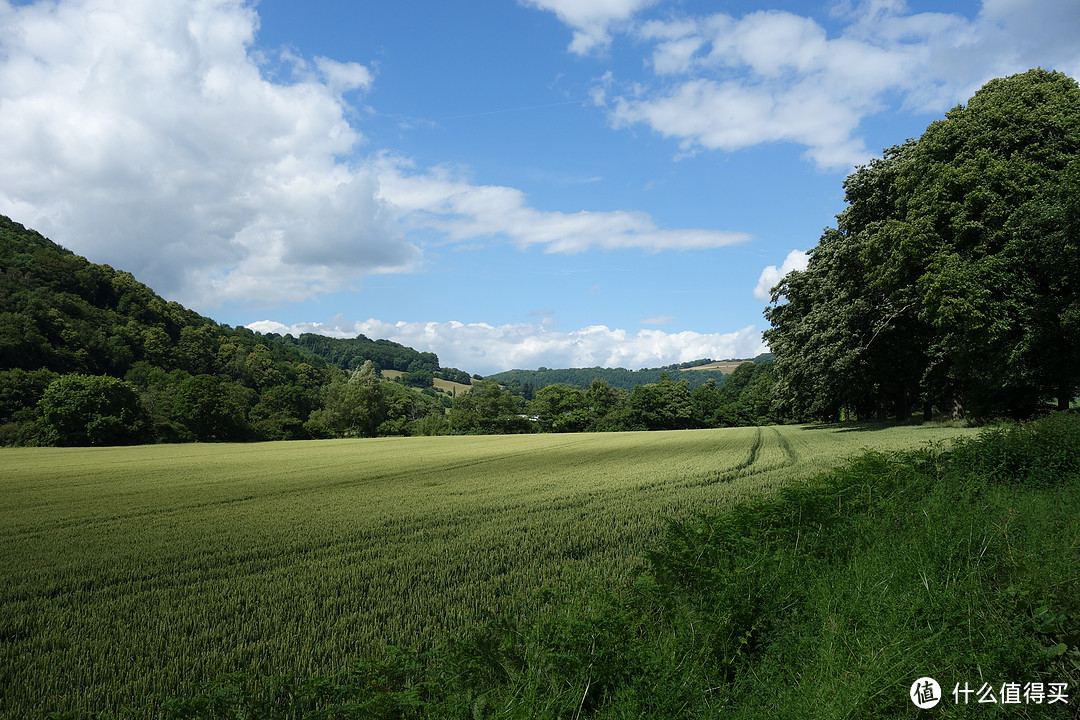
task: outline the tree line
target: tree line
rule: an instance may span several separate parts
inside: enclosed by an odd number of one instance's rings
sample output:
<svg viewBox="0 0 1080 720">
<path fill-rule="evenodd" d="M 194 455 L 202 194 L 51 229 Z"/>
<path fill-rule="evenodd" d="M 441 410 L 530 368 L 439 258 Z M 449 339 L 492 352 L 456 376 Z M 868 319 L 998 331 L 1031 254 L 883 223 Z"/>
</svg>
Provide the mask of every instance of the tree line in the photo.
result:
<svg viewBox="0 0 1080 720">
<path fill-rule="evenodd" d="M 771 392 L 775 380 L 772 363 L 744 363 L 721 385 L 711 378 L 692 390 L 685 376 L 676 381 L 662 371 L 657 382 L 637 385 L 630 392 L 596 376 L 585 388 L 557 382 L 540 387 L 528 400 L 514 385 L 503 386 L 491 379 L 474 381 L 472 392 L 455 398 L 447 420 L 451 431 L 480 433 L 669 430 L 764 424 L 782 419 L 771 404 Z"/>
<path fill-rule="evenodd" d="M 535 391 L 548 385 L 557 383 L 585 388 L 595 379 L 602 379 L 611 386 L 631 391 L 637 386 L 658 383 L 662 374 L 676 375 L 687 380 L 692 390 L 712 379 L 718 384 L 724 384 L 726 375 L 718 370 L 682 370 L 711 362 L 708 358 L 688 364 L 677 364 L 664 367 L 633 370 L 622 368 L 604 368 L 599 366 L 588 368 L 566 368 L 556 369 L 541 367 L 536 370 L 517 369 L 500 372 L 486 377 L 507 386 L 520 388 L 528 400 Z"/>
</svg>

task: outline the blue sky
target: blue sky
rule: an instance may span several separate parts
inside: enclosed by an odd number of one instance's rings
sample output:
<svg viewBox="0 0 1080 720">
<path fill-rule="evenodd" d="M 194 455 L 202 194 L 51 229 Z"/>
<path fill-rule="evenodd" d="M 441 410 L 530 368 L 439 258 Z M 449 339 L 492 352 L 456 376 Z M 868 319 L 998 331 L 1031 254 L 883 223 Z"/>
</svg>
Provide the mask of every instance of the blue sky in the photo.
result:
<svg viewBox="0 0 1080 720">
<path fill-rule="evenodd" d="M 666 0 L 505 0 L 365 2 L 318 0 L 77 0 L 0 2 L 0 211 L 92 260 L 129 271 L 161 293 L 220 321 L 267 331 L 387 338 L 439 354 L 442 364 L 484 374 L 514 367 L 654 366 L 704 357 L 747 357 L 760 352 L 768 287 L 798 264 L 843 207 L 842 181 L 855 165 L 920 132 L 991 78 L 1042 66 L 1080 77 L 1080 5 L 1076 0 L 713 2 Z"/>
</svg>

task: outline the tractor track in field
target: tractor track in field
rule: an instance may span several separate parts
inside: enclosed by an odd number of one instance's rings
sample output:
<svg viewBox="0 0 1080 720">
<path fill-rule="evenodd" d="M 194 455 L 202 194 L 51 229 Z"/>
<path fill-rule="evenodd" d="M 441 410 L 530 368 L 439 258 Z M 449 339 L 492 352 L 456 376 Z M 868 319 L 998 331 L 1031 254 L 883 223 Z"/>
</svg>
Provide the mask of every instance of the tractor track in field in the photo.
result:
<svg viewBox="0 0 1080 720">
<path fill-rule="evenodd" d="M 704 485 L 731 482 L 737 479 L 750 477 L 798 465 L 799 457 L 784 434 L 774 427 L 769 427 L 768 431 L 775 435 L 777 444 L 784 453 L 786 459 L 778 464 L 760 465 L 759 460 L 766 436 L 765 428 L 758 426 L 756 432 L 755 437 L 745 460 L 729 468 L 708 473 L 698 482 L 690 485 Z"/>
</svg>

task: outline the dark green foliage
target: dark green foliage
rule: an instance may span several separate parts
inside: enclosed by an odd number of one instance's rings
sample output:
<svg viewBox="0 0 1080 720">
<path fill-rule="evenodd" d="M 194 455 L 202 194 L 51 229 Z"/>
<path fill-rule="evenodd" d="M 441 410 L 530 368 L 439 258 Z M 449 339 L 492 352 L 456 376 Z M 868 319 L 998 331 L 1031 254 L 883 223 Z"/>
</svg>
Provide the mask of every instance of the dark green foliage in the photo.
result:
<svg viewBox="0 0 1080 720">
<path fill-rule="evenodd" d="M 751 393 L 752 407 L 744 407 L 742 394 L 726 393 L 722 407 L 693 405 L 687 392 L 711 379 L 714 387 L 724 384 L 720 372 L 681 372 L 677 383 L 662 372 L 592 369 L 576 371 L 512 371 L 501 389 L 497 383 L 477 384 L 472 395 L 440 396 L 432 388 L 435 377 L 471 385 L 474 379 L 458 369 L 440 369 L 437 356 L 384 340 L 336 339 L 310 334 L 296 338 L 222 326 L 161 297 L 126 273 L 90 263 L 6 218 L 0 217 L 0 418 L 0 444 L 45 444 L 59 437 L 44 424 L 37 404 L 49 382 L 68 373 L 123 378 L 138 390 L 143 417 L 138 433 L 127 432 L 125 442 L 280 440 L 341 436 L 557 431 L 661 429 L 768 422 L 774 419 Z M 586 391 L 559 383 L 528 413 L 525 406 L 558 374 L 570 373 Z M 375 375 L 360 385 L 338 370 L 358 370 L 369 364 Z M 398 385 L 377 379 L 380 368 L 402 371 Z M 66 433 L 68 443 L 88 436 Z M 629 389 L 642 385 L 631 403 Z M 98 443 L 109 433 L 100 429 Z"/>
<path fill-rule="evenodd" d="M 1009 484 L 1021 478 L 1024 485 L 1039 484 L 1050 486 L 1075 473 L 1080 465 L 1080 435 L 1077 431 L 1077 417 L 1073 415 L 1059 413 L 1051 415 L 1035 424 L 1007 424 L 986 429 L 978 441 L 961 441 L 952 454 L 954 463 L 965 468 L 967 472 L 997 483 Z"/>
<path fill-rule="evenodd" d="M 428 435 L 445 434 L 449 432 L 449 426 L 445 416 L 445 409 L 435 392 L 429 388 L 419 393 L 395 383 L 383 383 L 382 388 L 385 399 L 386 419 L 378 428 L 378 435 Z"/>
<path fill-rule="evenodd" d="M 146 420 L 137 389 L 129 383 L 112 377 L 69 374 L 51 382 L 38 402 L 47 439 L 55 445 L 114 445 L 135 443 L 143 440 L 146 427 Z"/>
<path fill-rule="evenodd" d="M 532 425 L 525 414 L 525 404 L 522 398 L 513 395 L 502 388 L 495 381 L 482 380 L 474 382 L 470 392 L 456 396 L 449 414 L 449 426 L 454 433 L 487 434 L 506 434 L 527 433 L 532 431 Z"/>
<path fill-rule="evenodd" d="M 386 419 L 386 397 L 381 386 L 378 371 L 373 362 L 369 360 L 347 377 L 339 376 L 323 389 L 323 409 L 312 415 L 310 423 L 337 434 L 372 437 L 376 435 L 380 426 Z"/>
<path fill-rule="evenodd" d="M 472 381 L 472 377 L 467 373 L 461 370 L 454 368 L 443 368 L 435 373 L 435 377 L 451 382 L 456 382 L 461 384 L 470 385 Z"/>
<path fill-rule="evenodd" d="M 546 386 L 538 391 L 527 407 L 527 413 L 536 419 L 537 429 L 542 432 L 579 432 L 585 430 L 590 422 L 590 415 L 587 409 L 585 393 L 578 389 L 559 384 Z"/>
<path fill-rule="evenodd" d="M 372 340 L 363 335 L 348 339 L 334 338 L 304 332 L 298 339 L 288 335 L 279 339 L 284 343 L 301 348 L 342 369 L 350 370 L 360 368 L 366 361 L 372 361 L 379 370 L 395 370 L 406 372 L 417 370 L 432 372 L 439 370 L 439 361 L 434 353 L 418 351 L 391 341 L 382 339 Z"/>
<path fill-rule="evenodd" d="M 49 384 L 58 377 L 56 373 L 44 369 L 28 371 L 16 368 L 12 370 L 0 371 L 0 424 L 4 424 L 18 419 L 19 413 L 35 409 Z"/>
<path fill-rule="evenodd" d="M 202 440 L 281 439 L 308 437 L 303 427 L 318 400 L 318 389 L 331 379 L 325 362 L 299 348 L 241 328 L 221 326 L 173 302 L 166 302 L 129 274 L 89 262 L 0 215 L 0 394 L 3 398 L 0 439 L 4 444 L 77 443 Z M 138 421 L 107 413 L 88 431 L 69 426 L 54 410 L 44 419 L 37 407 L 48 381 L 67 375 L 124 378 L 135 387 L 142 404 Z"/>
<path fill-rule="evenodd" d="M 622 368 L 579 368 L 557 369 L 541 368 L 537 370 L 510 370 L 486 377 L 509 387 L 516 385 L 523 386 L 528 383 L 537 389 L 553 384 L 563 384 L 586 389 L 594 380 L 600 379 L 612 386 L 629 391 L 640 385 L 659 383 L 662 374 L 670 371 L 680 370 L 680 366 L 662 368 L 646 369 L 633 371 Z M 678 371 L 678 377 L 687 381 L 691 390 L 711 380 L 720 385 L 725 381 L 725 374 L 717 370 Z"/>
<path fill-rule="evenodd" d="M 254 392 L 220 377 L 207 374 L 187 375 L 175 388 L 170 416 L 172 420 L 182 426 L 188 435 L 199 441 L 208 442 L 244 440 L 247 430 L 244 411 L 254 396 Z"/>
<path fill-rule="evenodd" d="M 712 378 L 690 392 L 690 383 L 682 372 L 675 381 L 662 371 L 656 383 L 636 386 L 632 393 L 616 387 L 597 377 L 585 392 L 573 386 L 557 383 L 543 386 L 527 406 L 527 413 L 534 419 L 537 431 L 545 432 L 664 430 L 723 427 L 766 424 L 778 421 L 781 417 L 771 406 L 771 391 L 775 381 L 772 362 L 760 363 L 743 363 L 720 387 Z"/>
<path fill-rule="evenodd" d="M 631 427 L 652 430 L 688 429 L 694 425 L 694 415 L 688 380 L 682 379 L 678 382 L 671 380 L 666 373 L 661 373 L 658 383 L 636 386 L 627 401 L 629 420 Z"/>
<path fill-rule="evenodd" d="M 599 431 L 612 431 L 624 429 L 628 421 L 628 412 L 626 406 L 629 392 L 621 388 L 613 387 L 605 381 L 599 378 L 592 381 L 585 393 L 585 397 L 592 419 L 590 428 Z"/>
<path fill-rule="evenodd" d="M 249 412 L 249 419 L 261 438 L 272 440 L 282 440 L 303 439 L 309 437 L 302 425 L 321 404 L 317 390 L 293 385 L 278 385 L 267 388 L 261 395 L 258 402 Z"/>
<path fill-rule="evenodd" d="M 693 410 L 695 421 L 699 427 L 723 427 L 767 424 L 780 421 L 783 417 L 772 405 L 772 393 L 775 382 L 774 364 L 771 360 L 759 363 L 745 363 L 737 367 L 722 386 L 709 383 L 698 387 L 692 394 Z"/>
<path fill-rule="evenodd" d="M 518 617 L 498 618 L 440 648 L 424 652 L 395 650 L 335 677 L 285 683 L 229 678 L 186 699 L 167 702 L 168 717 L 413 718 L 684 718 L 921 717 L 907 695 L 913 680 L 926 674 L 939 680 L 945 696 L 934 717 L 971 717 L 1005 707 L 954 704 L 953 685 L 1016 682 L 1068 683 L 1069 703 L 1012 706 L 1016 717 L 1074 718 L 1080 669 L 1080 466 L 1080 416 L 1058 415 L 1033 425 L 994 428 L 951 452 L 930 448 L 898 455 L 871 454 L 775 495 L 672 524 L 640 575 L 618 589 L 602 587 L 574 574 L 529 599 Z"/>
<path fill-rule="evenodd" d="M 801 417 L 827 419 L 892 415 L 907 421 L 913 407 L 938 410 L 956 417 L 1029 416 L 1050 400 L 1065 410 L 1080 386 L 1080 145 L 1080 85 L 1064 75 L 1039 69 L 988 83 L 963 107 L 956 107 L 915 141 L 886 150 L 882 158 L 856 170 L 844 183 L 848 206 L 812 251 L 807 271 L 791 273 L 774 289 L 775 306 L 765 312 L 773 327 L 764 334 L 777 358 L 777 399 Z"/>
</svg>

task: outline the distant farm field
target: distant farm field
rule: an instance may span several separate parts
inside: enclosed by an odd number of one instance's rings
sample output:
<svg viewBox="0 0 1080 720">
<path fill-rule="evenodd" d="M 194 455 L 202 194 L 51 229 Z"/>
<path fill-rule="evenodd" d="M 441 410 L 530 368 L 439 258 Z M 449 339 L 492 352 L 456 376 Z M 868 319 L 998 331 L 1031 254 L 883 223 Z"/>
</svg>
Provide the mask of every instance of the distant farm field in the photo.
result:
<svg viewBox="0 0 1080 720">
<path fill-rule="evenodd" d="M 354 657 L 384 645 L 432 640 L 483 619 L 557 577 L 570 561 L 601 578 L 622 578 L 663 530 L 663 519 L 706 510 L 798 480 L 865 448 L 901 449 L 972 433 L 968 430 L 910 427 L 860 432 L 833 428 L 767 427 L 646 433 L 410 438 L 249 444 L 0 450 L 0 716 L 14 718 L 62 709 L 115 710 L 176 693 L 187 684 L 234 671 L 278 675 L 328 673 L 342 669 Z"/>
<path fill-rule="evenodd" d="M 471 392 L 472 386 L 439 378 L 433 379 L 433 386 L 438 390 L 451 394 L 464 393 Z M 390 379 L 396 379 L 405 373 L 403 371 L 395 370 L 382 370 L 381 372 L 384 377 Z"/>
<path fill-rule="evenodd" d="M 711 370 L 718 370 L 726 374 L 732 373 L 739 366 L 747 362 L 753 361 L 718 361 L 702 365 L 695 366 L 688 368 L 683 368 L 682 371 Z"/>
</svg>

